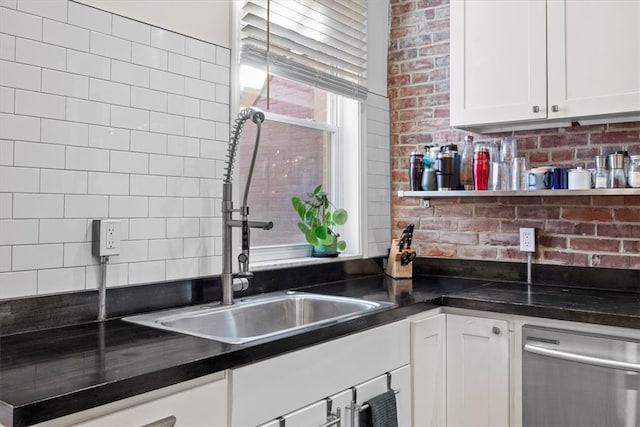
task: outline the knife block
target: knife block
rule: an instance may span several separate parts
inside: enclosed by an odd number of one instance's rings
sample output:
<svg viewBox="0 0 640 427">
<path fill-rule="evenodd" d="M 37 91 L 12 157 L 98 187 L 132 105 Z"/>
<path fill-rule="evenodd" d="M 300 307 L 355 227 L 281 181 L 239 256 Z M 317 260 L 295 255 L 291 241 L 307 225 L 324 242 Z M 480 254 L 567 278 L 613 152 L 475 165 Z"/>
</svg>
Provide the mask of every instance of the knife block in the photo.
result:
<svg viewBox="0 0 640 427">
<path fill-rule="evenodd" d="M 412 278 L 412 262 L 406 265 L 401 265 L 401 258 L 402 252 L 413 252 L 415 251 L 411 248 L 401 251 L 399 249 L 399 239 L 393 239 L 392 242 L 390 252 L 388 259 L 386 270 L 386 274 L 394 278 Z"/>
</svg>

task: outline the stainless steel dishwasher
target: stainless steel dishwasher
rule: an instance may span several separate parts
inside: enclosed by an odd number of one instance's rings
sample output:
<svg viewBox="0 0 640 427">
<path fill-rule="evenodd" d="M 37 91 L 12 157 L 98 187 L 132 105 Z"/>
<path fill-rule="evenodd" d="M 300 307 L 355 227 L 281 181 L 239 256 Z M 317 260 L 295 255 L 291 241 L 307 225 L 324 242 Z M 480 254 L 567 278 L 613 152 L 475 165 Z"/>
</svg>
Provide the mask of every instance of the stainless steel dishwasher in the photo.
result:
<svg viewBox="0 0 640 427">
<path fill-rule="evenodd" d="M 523 326 L 523 427 L 579 427 L 640 427 L 640 340 L 527 325 Z"/>
</svg>

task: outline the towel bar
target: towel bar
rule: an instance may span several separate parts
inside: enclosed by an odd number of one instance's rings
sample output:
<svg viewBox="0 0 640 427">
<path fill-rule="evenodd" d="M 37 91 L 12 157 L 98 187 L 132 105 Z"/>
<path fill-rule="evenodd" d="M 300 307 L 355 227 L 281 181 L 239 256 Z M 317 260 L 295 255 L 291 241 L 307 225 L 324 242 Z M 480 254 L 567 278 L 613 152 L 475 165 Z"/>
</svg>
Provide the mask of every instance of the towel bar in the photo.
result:
<svg viewBox="0 0 640 427">
<path fill-rule="evenodd" d="M 362 404 L 364 405 L 355 405 L 359 412 L 361 412 L 367 409 L 369 409 L 369 404 L 367 403 Z M 400 393 L 400 390 L 393 389 L 392 391 L 396 394 L 396 395 Z"/>
</svg>

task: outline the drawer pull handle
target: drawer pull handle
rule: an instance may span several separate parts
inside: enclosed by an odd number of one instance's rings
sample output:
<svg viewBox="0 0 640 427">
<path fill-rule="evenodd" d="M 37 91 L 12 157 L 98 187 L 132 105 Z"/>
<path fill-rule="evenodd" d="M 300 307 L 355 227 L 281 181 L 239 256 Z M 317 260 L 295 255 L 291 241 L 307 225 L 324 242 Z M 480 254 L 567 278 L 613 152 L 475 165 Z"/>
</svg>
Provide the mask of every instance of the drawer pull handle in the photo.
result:
<svg viewBox="0 0 640 427">
<path fill-rule="evenodd" d="M 539 113 L 540 111 L 540 107 L 538 105 L 534 105 L 532 108 L 533 113 Z"/>
<path fill-rule="evenodd" d="M 557 105 L 552 105 L 551 110 L 553 112 L 558 112 L 559 110 L 559 106 Z"/>
<path fill-rule="evenodd" d="M 498 335 L 501 333 L 501 329 L 499 327 L 495 326 L 492 329 L 493 334 Z"/>
<path fill-rule="evenodd" d="M 144 425 L 140 427 L 174 427 L 177 420 L 175 416 L 169 416 Z"/>
</svg>

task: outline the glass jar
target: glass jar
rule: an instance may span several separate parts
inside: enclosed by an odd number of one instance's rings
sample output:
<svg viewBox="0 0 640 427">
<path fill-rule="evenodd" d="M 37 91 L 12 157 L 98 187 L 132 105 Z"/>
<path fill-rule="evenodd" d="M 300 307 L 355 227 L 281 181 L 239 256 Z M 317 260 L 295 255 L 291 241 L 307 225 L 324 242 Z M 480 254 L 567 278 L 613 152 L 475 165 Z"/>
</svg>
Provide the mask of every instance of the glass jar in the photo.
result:
<svg viewBox="0 0 640 427">
<path fill-rule="evenodd" d="M 595 156 L 595 167 L 596 165 L 594 180 L 594 187 L 598 189 L 603 188 L 608 188 L 608 179 L 607 160 L 606 156 Z"/>
<path fill-rule="evenodd" d="M 628 178 L 628 183 L 630 187 L 640 188 L 640 155 L 634 155 L 630 157 L 629 171 Z"/>
</svg>

